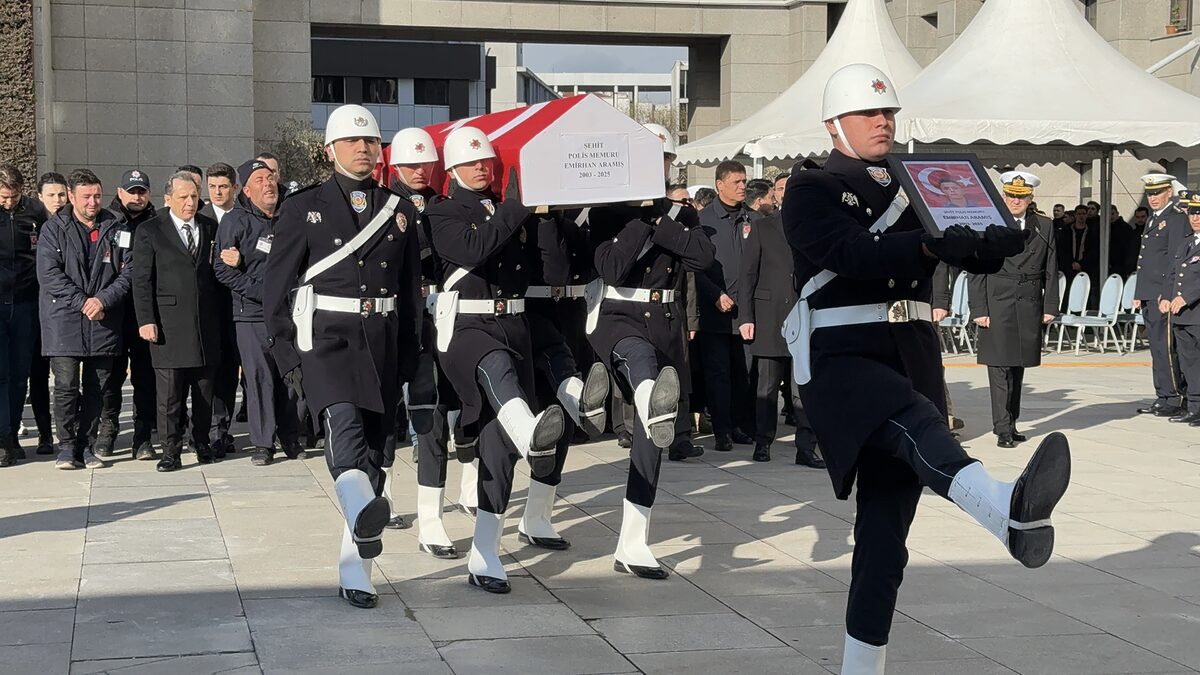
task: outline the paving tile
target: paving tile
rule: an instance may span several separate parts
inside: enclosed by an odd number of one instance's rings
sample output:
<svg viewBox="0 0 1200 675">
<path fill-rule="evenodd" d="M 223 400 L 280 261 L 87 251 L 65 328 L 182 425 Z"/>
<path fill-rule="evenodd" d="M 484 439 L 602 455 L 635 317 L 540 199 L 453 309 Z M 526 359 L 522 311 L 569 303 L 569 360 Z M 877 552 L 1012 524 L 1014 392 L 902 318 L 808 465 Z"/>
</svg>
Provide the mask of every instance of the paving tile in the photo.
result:
<svg viewBox="0 0 1200 675">
<path fill-rule="evenodd" d="M 515 576 L 510 572 L 509 578 L 512 590 L 509 594 L 499 595 L 489 593 L 468 584 L 466 576 L 441 579 L 419 579 L 392 584 L 392 587 L 406 605 L 414 609 L 448 607 L 486 607 L 500 605 L 554 604 L 558 600 L 532 578 L 525 576 Z"/>
<path fill-rule="evenodd" d="M 844 626 L 847 592 L 822 592 L 817 593 L 782 594 L 722 597 L 722 602 L 757 625 L 767 628 L 801 626 Z M 906 620 L 904 616 L 898 615 L 899 620 Z"/>
<path fill-rule="evenodd" d="M 758 648 L 667 652 L 630 655 L 630 659 L 640 670 L 648 675 L 693 675 L 697 673 L 730 673 L 751 671 L 757 675 L 827 675 L 828 671 L 790 648 L 779 647 L 775 648 Z"/>
<path fill-rule="evenodd" d="M 729 611 L 728 607 L 676 575 L 662 581 L 626 580 L 614 579 L 595 587 L 567 588 L 552 588 L 553 594 L 574 612 L 585 619 L 594 619 L 618 617 L 659 616 L 679 614 L 724 613 Z"/>
<path fill-rule="evenodd" d="M 36 645 L 41 644 L 70 643 L 72 635 L 75 613 L 73 609 L 56 609 L 52 610 L 6 611 L 0 612 L 0 646 Z"/>
<path fill-rule="evenodd" d="M 606 640 L 624 654 L 669 651 L 681 651 L 711 649 L 730 649 L 781 646 L 779 640 L 744 618 L 732 613 L 720 614 L 707 614 L 614 618 L 593 620 L 591 624 Z"/>
<path fill-rule="evenodd" d="M 99 523 L 89 526 L 85 557 L 85 564 L 157 562 L 187 560 L 217 560 L 226 558 L 227 554 L 222 532 L 215 519 L 165 520 L 134 520 Z"/>
<path fill-rule="evenodd" d="M 389 667 L 391 672 L 422 673 L 428 667 L 436 668 L 441 659 L 433 644 L 413 621 L 402 624 L 383 622 L 359 623 L 358 617 L 378 610 L 363 611 L 342 603 L 347 612 L 337 623 L 328 625 L 309 625 L 258 630 L 253 631 L 254 646 L 264 672 L 356 672 L 359 667 Z M 353 671 L 347 671 L 348 664 L 353 664 Z"/>
<path fill-rule="evenodd" d="M 521 638 L 480 641 L 463 640 L 441 647 L 438 651 L 457 675 L 525 675 L 529 673 L 570 673 L 578 675 L 637 672 L 635 666 L 602 639 L 594 636 L 568 636 L 544 638 Z"/>
<path fill-rule="evenodd" d="M 199 518 L 211 518 L 215 515 L 207 491 L 193 489 L 181 491 L 179 486 L 138 486 L 134 487 L 115 487 L 93 488 L 88 516 L 89 523 L 132 520 L 173 520 Z"/>
<path fill-rule="evenodd" d="M 559 605 L 542 604 L 521 606 L 456 608 L 425 608 L 413 610 L 413 614 L 431 640 L 438 642 L 446 642 L 469 639 L 482 640 L 499 638 L 540 637 L 574 635 L 594 635 L 594 631 L 569 608 Z"/>
<path fill-rule="evenodd" d="M 980 638 L 963 640 L 965 645 L 995 661 L 1026 675 L 1100 675 L 1138 673 L 1155 673 L 1179 671 L 1180 665 L 1139 647 L 1109 635 L 1082 635 L 1076 636 L 997 638 Z"/>
<path fill-rule="evenodd" d="M 69 642 L 63 643 L 8 646 L 0 646 L 0 662 L 5 675 L 46 675 L 50 673 L 67 673 L 70 667 L 71 655 L 71 646 Z"/>
<path fill-rule="evenodd" d="M 71 664 L 70 675 L 254 675 L 261 672 L 256 656 L 252 653 L 222 654 L 143 658 L 137 659 L 119 659 L 75 662 Z"/>
</svg>

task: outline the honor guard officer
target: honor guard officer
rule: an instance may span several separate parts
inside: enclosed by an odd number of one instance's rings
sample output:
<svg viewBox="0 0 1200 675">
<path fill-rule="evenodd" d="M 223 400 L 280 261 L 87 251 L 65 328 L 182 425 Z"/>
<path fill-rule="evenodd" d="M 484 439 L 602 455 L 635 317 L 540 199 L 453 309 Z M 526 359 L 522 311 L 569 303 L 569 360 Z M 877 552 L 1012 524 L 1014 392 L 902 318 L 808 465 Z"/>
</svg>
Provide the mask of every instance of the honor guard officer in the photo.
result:
<svg viewBox="0 0 1200 675">
<path fill-rule="evenodd" d="M 498 553 L 517 455 L 528 460 L 533 479 L 551 476 L 556 464 L 556 447 L 565 430 L 563 412 L 556 404 L 535 415 L 530 406 L 535 394 L 530 329 L 523 311 L 532 262 L 542 256 L 538 222 L 520 201 L 516 170 L 512 170 L 502 205 L 491 189 L 497 156 L 484 132 L 465 125 L 447 135 L 443 148 L 444 166 L 453 178 L 448 198 L 426 208 L 435 248 L 444 263 L 443 285 L 433 305 L 440 361 L 462 403 L 461 424 L 468 429 L 480 429 L 478 450 L 483 467 L 474 535 L 468 562 L 469 583 L 492 593 L 508 593 L 511 589 Z M 566 269 L 565 254 L 559 251 L 561 269 Z"/>
<path fill-rule="evenodd" d="M 1171 315 L 1173 334 L 1181 370 L 1187 382 L 1200 382 L 1200 196 L 1193 192 L 1181 204 L 1186 210 L 1192 236 L 1181 243 L 1173 258 L 1172 288 L 1169 301 L 1165 295 L 1163 301 Z M 1188 397 L 1187 409 L 1169 419 L 1173 422 L 1187 423 L 1193 427 L 1200 427 L 1200 397 Z"/>
<path fill-rule="evenodd" d="M 940 259 L 974 273 L 997 272 L 1004 256 L 1022 252 L 1023 236 L 1003 226 L 991 226 L 983 235 L 963 226 L 951 226 L 938 239 L 926 234 L 899 183 L 889 173 L 885 157 L 893 146 L 896 112 L 901 108 L 889 78 L 874 66 L 853 63 L 833 73 L 824 91 L 823 116 L 835 147 L 823 169 L 796 173 L 788 181 L 783 219 L 802 291 L 785 327 L 800 393 L 826 460 L 838 498 L 846 499 L 857 479 L 857 512 L 842 675 L 877 675 L 884 672 L 885 651 L 898 589 L 908 557 L 905 542 L 924 485 L 954 502 L 1006 544 L 1011 554 L 1029 568 L 1044 565 L 1053 550 L 1051 511 L 1068 486 L 1070 457 L 1065 436 L 1050 434 L 1015 483 L 999 483 L 968 455 L 947 428 L 943 394 L 944 382 L 938 338 L 930 319 L 931 277 Z"/>
<path fill-rule="evenodd" d="M 1059 310 L 1058 272 L 1053 225 L 1050 219 L 1030 209 L 1034 191 L 1040 184 L 1040 178 L 1028 172 L 1010 171 L 1000 176 L 1005 205 L 1025 234 L 1026 248 L 1021 254 L 1006 259 L 998 273 L 970 275 L 968 295 L 971 315 L 978 326 L 977 361 L 987 366 L 992 409 L 993 430 L 1000 448 L 1011 448 L 1028 439 L 1017 431 L 1015 425 L 1020 413 L 1021 390 L 1025 368 L 1040 366 L 1044 326 L 1053 320 Z"/>
<path fill-rule="evenodd" d="M 1138 413 L 1166 417 L 1176 416 L 1185 410 L 1186 382 L 1181 373 L 1172 332 L 1173 315 L 1162 308 L 1164 301 L 1168 306 L 1172 297 L 1172 258 L 1191 233 L 1187 217 L 1177 206 L 1174 196 L 1174 177 L 1167 174 L 1153 173 L 1142 176 L 1150 216 L 1143 235 L 1137 274 L 1135 308 L 1142 308 L 1152 360 L 1152 375 L 1156 398 L 1153 404 L 1137 409 Z"/>
<path fill-rule="evenodd" d="M 385 444 L 393 426 L 402 383 L 411 379 L 419 353 L 420 299 L 418 238 L 413 228 L 418 213 L 410 202 L 376 184 L 371 175 L 381 151 L 379 128 L 373 115 L 360 105 L 343 105 L 331 113 L 325 132 L 325 151 L 337 170 L 327 181 L 293 194 L 282 206 L 265 277 L 264 309 L 273 356 L 291 387 L 302 387 L 310 412 L 325 425 L 325 454 L 346 523 L 340 560 L 341 596 L 356 607 L 371 608 L 379 602 L 370 578 L 372 559 L 382 552 L 381 535 L 390 517 L 390 504 L 382 495 Z"/>
<path fill-rule="evenodd" d="M 587 330 L 593 349 L 609 368 L 625 401 L 631 401 L 636 412 L 629 432 L 632 439 L 629 470 L 620 531 L 613 570 L 651 579 L 665 579 L 668 575 L 648 547 L 649 522 L 657 488 L 663 450 L 676 442 L 676 423 L 681 393 L 680 371 L 687 371 L 684 339 L 685 317 L 675 303 L 675 292 L 685 271 L 704 272 L 713 262 L 714 246 L 700 227 L 686 227 L 671 217 L 672 207 L 663 199 L 644 209 L 615 205 L 592 210 L 589 217 L 596 246 L 594 263 L 601 280 L 589 288 Z M 669 164 L 669 156 L 664 152 L 664 164 Z"/>
<path fill-rule="evenodd" d="M 419 549 L 439 558 L 455 559 L 459 554 L 444 527 L 442 519 L 450 429 L 447 423 L 448 409 L 457 406 L 456 397 L 448 380 L 440 370 L 435 357 L 435 328 L 432 316 L 426 307 L 422 313 L 422 344 L 415 377 L 405 388 L 408 417 L 417 436 L 417 516 Z M 422 298 L 438 293 L 442 277 L 442 262 L 433 246 L 429 223 L 422 213 L 441 197 L 431 184 L 438 156 L 431 136 L 421 128 L 406 128 L 396 133 L 390 146 L 390 163 L 395 168 L 392 189 L 413 203 L 419 213 L 415 225 L 420 247 Z M 393 457 L 387 467 L 389 491 L 392 484 Z M 408 526 L 393 512 L 392 526 Z M 458 454 L 459 461 L 469 463 L 472 457 L 466 452 Z"/>
</svg>

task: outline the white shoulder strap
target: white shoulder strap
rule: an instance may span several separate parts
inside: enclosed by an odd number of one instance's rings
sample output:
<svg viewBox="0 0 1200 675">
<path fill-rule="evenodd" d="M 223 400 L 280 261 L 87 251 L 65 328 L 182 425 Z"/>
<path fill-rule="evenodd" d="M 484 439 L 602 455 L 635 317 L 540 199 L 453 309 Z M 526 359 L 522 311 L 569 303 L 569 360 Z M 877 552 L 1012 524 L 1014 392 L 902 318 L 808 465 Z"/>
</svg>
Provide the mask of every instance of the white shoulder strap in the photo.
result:
<svg viewBox="0 0 1200 675">
<path fill-rule="evenodd" d="M 400 198 L 396 193 L 389 196 L 384 206 L 368 224 L 355 237 L 331 254 L 309 267 L 301 278 L 300 284 L 308 284 L 313 278 L 326 271 L 349 256 L 360 248 L 391 220 Z"/>
<path fill-rule="evenodd" d="M 874 233 L 882 233 L 894 225 L 902 213 L 909 205 L 910 201 L 903 187 L 901 187 L 887 209 L 868 230 Z M 828 270 L 821 270 L 818 274 L 811 278 L 802 289 L 799 296 L 800 300 L 805 300 L 835 278 L 837 274 Z"/>
<path fill-rule="evenodd" d="M 590 212 L 590 207 L 584 207 L 580 212 L 575 219 L 575 223 L 578 227 L 582 227 L 588 220 Z"/>
<path fill-rule="evenodd" d="M 456 284 L 468 275 L 473 270 L 473 266 L 465 266 L 457 269 L 447 277 L 442 287 L 442 291 L 448 291 Z"/>
<path fill-rule="evenodd" d="M 680 204 L 674 203 L 669 210 L 667 214 L 672 220 L 676 219 L 681 211 L 682 207 Z"/>
</svg>

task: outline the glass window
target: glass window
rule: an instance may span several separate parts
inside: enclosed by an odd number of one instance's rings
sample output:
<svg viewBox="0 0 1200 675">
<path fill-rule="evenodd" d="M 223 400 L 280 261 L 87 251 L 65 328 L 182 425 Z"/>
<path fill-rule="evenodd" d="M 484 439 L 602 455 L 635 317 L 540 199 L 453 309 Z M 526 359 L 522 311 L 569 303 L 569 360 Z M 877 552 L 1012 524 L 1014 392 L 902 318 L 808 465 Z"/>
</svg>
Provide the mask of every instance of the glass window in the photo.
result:
<svg viewBox="0 0 1200 675">
<path fill-rule="evenodd" d="M 344 78 L 337 76 L 315 76 L 313 79 L 313 88 L 312 101 L 316 103 L 345 103 L 345 93 Z"/>
<path fill-rule="evenodd" d="M 396 104 L 398 99 L 398 89 L 396 79 L 378 78 L 363 78 L 363 82 L 364 102 L 378 104 Z"/>
<path fill-rule="evenodd" d="M 414 104 L 419 105 L 437 105 L 446 106 L 450 105 L 449 96 L 449 81 L 442 79 L 414 79 Z"/>
<path fill-rule="evenodd" d="M 1191 0 L 1170 0 L 1170 10 L 1169 25 L 1175 27 L 1175 31 L 1183 31 L 1190 30 L 1192 4 Z"/>
</svg>

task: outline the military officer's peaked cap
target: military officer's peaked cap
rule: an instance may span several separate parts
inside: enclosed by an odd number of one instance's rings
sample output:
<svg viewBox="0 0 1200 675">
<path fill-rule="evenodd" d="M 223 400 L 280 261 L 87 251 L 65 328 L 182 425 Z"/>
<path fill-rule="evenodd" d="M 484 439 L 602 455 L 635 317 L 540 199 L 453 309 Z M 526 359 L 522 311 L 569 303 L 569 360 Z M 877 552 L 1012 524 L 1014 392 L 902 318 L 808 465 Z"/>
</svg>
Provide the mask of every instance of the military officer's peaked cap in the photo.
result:
<svg viewBox="0 0 1200 675">
<path fill-rule="evenodd" d="M 1141 179 L 1144 185 L 1144 190 L 1148 193 L 1157 193 L 1173 187 L 1175 176 L 1163 173 L 1152 173 L 1141 176 Z"/>
<path fill-rule="evenodd" d="M 1184 204 L 1189 215 L 1195 215 L 1200 214 L 1200 191 L 1192 190 L 1187 192 L 1187 198 L 1180 198 L 1184 200 Z"/>
<path fill-rule="evenodd" d="M 1041 182 L 1039 177 L 1031 173 L 1020 171 L 1009 171 L 1001 174 L 1000 178 L 1002 185 L 1002 189 L 1005 194 L 1016 197 L 1023 197 L 1032 195 L 1035 188 L 1039 187 Z"/>
</svg>

